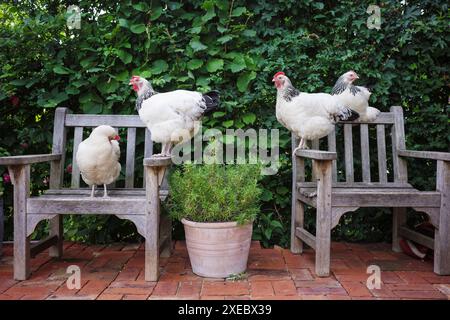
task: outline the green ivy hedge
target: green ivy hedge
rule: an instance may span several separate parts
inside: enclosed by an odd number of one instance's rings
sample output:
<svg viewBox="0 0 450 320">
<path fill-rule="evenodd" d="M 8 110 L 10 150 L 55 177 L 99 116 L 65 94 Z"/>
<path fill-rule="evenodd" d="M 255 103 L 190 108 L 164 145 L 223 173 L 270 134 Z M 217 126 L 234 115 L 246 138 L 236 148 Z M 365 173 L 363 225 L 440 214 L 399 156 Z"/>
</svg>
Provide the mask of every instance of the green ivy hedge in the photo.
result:
<svg viewBox="0 0 450 320">
<path fill-rule="evenodd" d="M 405 110 L 408 148 L 449 151 L 449 124 L 447 106 L 449 93 L 448 80 L 448 1 L 378 1 L 381 11 L 381 29 L 368 29 L 366 22 L 370 15 L 366 8 L 375 1 L 329 1 L 295 0 L 274 1 L 262 0 L 249 2 L 240 0 L 172 1 L 75 1 L 82 11 L 81 29 L 70 29 L 66 26 L 68 1 L 37 0 L 33 1 L 11 1 L 0 4 L 0 129 L 2 133 L 0 145 L 3 154 L 27 154 L 47 152 L 51 147 L 53 113 L 56 106 L 66 106 L 79 113 L 134 114 L 134 96 L 128 85 L 128 80 L 134 73 L 150 78 L 156 90 L 166 91 L 178 88 L 205 90 L 216 89 L 221 92 L 222 108 L 206 120 L 204 127 L 227 128 L 277 128 L 281 130 L 281 168 L 278 175 L 263 178 L 262 210 L 256 224 L 254 237 L 263 241 L 264 245 L 278 244 L 286 247 L 289 241 L 290 207 L 290 134 L 275 121 L 275 91 L 270 80 L 275 71 L 284 70 L 299 89 L 309 92 L 318 91 L 329 92 L 338 76 L 349 69 L 356 70 L 364 83 L 374 84 L 371 104 L 386 112 L 391 105 L 401 105 Z M 65 224 L 66 234 L 73 240 L 96 242 L 134 239 L 138 237 L 132 225 L 112 217 L 70 217 Z M 335 238 L 356 241 L 379 241 L 389 238 L 390 218 L 386 210 L 365 210 L 365 214 L 346 215 L 334 233 Z M 410 177 L 413 185 L 431 190 L 434 185 L 434 166 L 431 162 L 410 162 Z M 47 187 L 48 166 L 33 166 L 33 194 Z M 11 238 L 12 218 L 11 185 L 3 182 L 5 188 L 6 232 Z M 313 216 L 308 216 L 307 225 L 313 226 Z"/>
</svg>

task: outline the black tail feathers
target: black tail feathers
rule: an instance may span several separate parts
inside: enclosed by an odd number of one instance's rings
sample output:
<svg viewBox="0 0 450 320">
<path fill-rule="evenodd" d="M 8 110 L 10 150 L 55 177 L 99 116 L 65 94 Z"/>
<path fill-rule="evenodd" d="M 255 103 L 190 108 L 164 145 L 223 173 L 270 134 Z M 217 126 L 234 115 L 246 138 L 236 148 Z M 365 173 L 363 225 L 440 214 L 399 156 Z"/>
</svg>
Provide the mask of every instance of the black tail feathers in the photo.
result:
<svg viewBox="0 0 450 320">
<path fill-rule="evenodd" d="M 203 114 L 206 115 L 217 109 L 219 105 L 220 101 L 220 96 L 218 91 L 211 91 L 204 94 L 203 93 L 203 98 L 205 102 L 206 107 Z"/>
<path fill-rule="evenodd" d="M 360 117 L 359 113 L 347 107 L 337 115 L 337 119 L 334 120 L 343 121 L 352 121 L 357 119 Z"/>
</svg>

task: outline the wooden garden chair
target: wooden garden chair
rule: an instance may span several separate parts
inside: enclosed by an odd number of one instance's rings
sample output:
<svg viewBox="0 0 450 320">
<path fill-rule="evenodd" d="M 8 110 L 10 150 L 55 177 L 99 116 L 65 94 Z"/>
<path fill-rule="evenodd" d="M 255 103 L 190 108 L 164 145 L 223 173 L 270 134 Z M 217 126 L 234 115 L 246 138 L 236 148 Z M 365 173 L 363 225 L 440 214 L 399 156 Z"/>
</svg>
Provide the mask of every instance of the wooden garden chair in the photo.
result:
<svg viewBox="0 0 450 320">
<path fill-rule="evenodd" d="M 406 150 L 403 111 L 401 107 L 395 106 L 388 112 L 380 114 L 376 121 L 369 123 L 356 121 L 343 123 L 344 145 L 344 155 L 340 157 L 345 163 L 345 181 L 338 181 L 336 143 L 336 132 L 331 133 L 322 144 L 327 146 L 326 151 L 319 150 L 319 141 L 314 141 L 312 150 L 298 150 L 293 157 L 293 167 L 291 249 L 292 253 L 303 253 L 303 242 L 315 250 L 315 271 L 318 276 L 328 276 L 330 272 L 330 245 L 331 231 L 338 223 L 342 215 L 362 207 L 393 207 L 393 251 L 400 252 L 399 241 L 402 236 L 434 250 L 434 272 L 440 275 L 450 275 L 450 153 Z M 420 191 L 408 184 L 406 157 L 437 160 L 436 191 Z M 434 239 L 416 232 L 406 227 L 406 207 L 426 213 L 436 229 Z M 316 231 L 314 235 L 304 229 L 304 208 L 305 204 L 316 208 Z M 386 137 L 386 128 L 391 130 L 393 173 L 393 181 L 388 181 Z M 377 159 L 370 159 L 369 134 L 372 130 L 376 136 Z M 305 181 L 305 159 L 312 159 L 312 182 Z M 360 153 L 354 157 L 353 138 L 353 131 L 359 131 Z M 378 161 L 378 181 L 373 181 L 370 169 L 370 162 Z M 359 158 L 361 162 L 361 173 L 362 181 L 355 181 L 355 159 Z M 293 150 L 297 145 L 297 140 L 293 137 Z M 369 130 L 372 125 L 377 129 Z"/>
<path fill-rule="evenodd" d="M 171 239 L 171 220 L 161 215 L 161 231 L 160 227 L 160 199 L 164 199 L 168 193 L 166 183 L 161 184 L 167 167 L 171 164 L 171 158 L 152 158 L 153 144 L 148 130 L 137 115 L 93 115 L 73 114 L 66 108 L 57 108 L 55 112 L 52 153 L 48 154 L 0 157 L 0 165 L 7 165 L 14 187 L 14 279 L 25 280 L 30 276 L 30 258 L 48 248 L 51 257 L 61 257 L 63 253 L 63 232 L 62 215 L 67 214 L 112 214 L 122 219 L 128 219 L 136 225 L 137 232 L 145 238 L 145 281 L 157 281 L 159 274 L 159 264 L 160 248 L 164 250 L 163 255 L 170 255 L 172 246 Z M 76 151 L 83 138 L 83 127 L 95 127 L 100 125 L 108 125 L 118 128 L 127 128 L 127 146 L 121 145 L 122 154 L 126 149 L 125 188 L 115 188 L 108 191 L 109 198 L 96 197 L 90 198 L 90 188 L 80 188 L 80 172 L 75 160 Z M 38 162 L 50 162 L 50 188 L 40 196 L 30 198 L 30 165 Z M 143 156 L 144 174 L 143 188 L 134 188 L 134 171 L 136 148 L 136 132 L 138 128 L 145 128 L 145 148 Z M 71 188 L 63 188 L 63 181 L 65 158 L 67 148 L 66 137 L 70 128 L 74 128 Z M 30 246 L 30 236 L 39 222 L 46 219 L 50 221 L 50 235 L 33 246 Z"/>
</svg>

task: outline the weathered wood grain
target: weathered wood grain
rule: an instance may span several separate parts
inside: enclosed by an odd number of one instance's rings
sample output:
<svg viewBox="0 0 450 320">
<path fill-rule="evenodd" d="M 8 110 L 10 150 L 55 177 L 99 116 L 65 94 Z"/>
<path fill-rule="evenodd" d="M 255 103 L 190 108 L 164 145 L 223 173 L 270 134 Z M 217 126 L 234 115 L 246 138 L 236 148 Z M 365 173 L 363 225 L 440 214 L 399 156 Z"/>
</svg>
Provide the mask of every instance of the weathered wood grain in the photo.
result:
<svg viewBox="0 0 450 320">
<path fill-rule="evenodd" d="M 405 157 L 409 157 L 426 159 L 437 160 L 446 161 L 450 161 L 450 153 L 448 152 L 425 151 L 406 150 L 398 150 L 397 154 L 400 156 Z"/>
<path fill-rule="evenodd" d="M 125 188 L 133 188 L 134 184 L 135 157 L 136 139 L 136 128 L 128 128 L 127 131 L 127 144 L 126 159 L 125 182 Z"/>
<path fill-rule="evenodd" d="M 331 223 L 332 211 L 331 207 L 332 199 L 332 164 L 330 160 L 325 161 L 313 161 L 313 166 L 315 167 L 317 178 L 317 199 L 316 222 L 316 237 L 315 241 L 316 257 L 315 261 L 316 263 L 315 268 L 316 274 L 320 277 L 325 277 L 329 276 L 330 270 L 330 256 L 331 234 Z"/>
<path fill-rule="evenodd" d="M 26 165 L 36 163 L 52 161 L 61 159 L 61 154 L 38 154 L 34 155 L 13 156 L 1 157 L 0 158 L 0 165 L 10 166 L 19 165 Z"/>
<path fill-rule="evenodd" d="M 348 124 L 344 124 L 344 136 L 345 166 L 346 182 L 353 182 L 354 180 L 354 171 L 353 146 L 352 125 Z"/>
<path fill-rule="evenodd" d="M 15 166 L 9 166 L 8 168 L 14 188 L 14 270 L 14 279 L 19 280 L 24 280 L 28 278 L 31 272 L 30 265 L 30 239 L 27 235 L 27 201 L 30 191 L 30 164 L 25 165 Z"/>
<path fill-rule="evenodd" d="M 80 186 L 80 170 L 78 164 L 76 160 L 76 156 L 80 142 L 81 143 L 83 139 L 83 127 L 75 127 L 74 134 L 73 146 L 72 167 L 71 188 L 79 188 Z"/>
<path fill-rule="evenodd" d="M 371 166 L 370 164 L 369 143 L 369 136 L 368 125 L 366 124 L 361 124 L 360 127 L 360 136 L 361 152 L 361 156 L 362 174 L 363 182 L 370 182 L 371 180 L 371 174 L 370 170 Z"/>
<path fill-rule="evenodd" d="M 441 195 L 440 210 L 439 225 L 438 229 L 435 233 L 434 265 L 434 272 L 440 275 L 450 275 L 450 162 L 439 160 L 437 163 L 437 170 L 436 189 Z"/>
<path fill-rule="evenodd" d="M 378 167 L 379 179 L 380 183 L 387 183 L 387 168 L 386 147 L 385 130 L 385 126 L 383 125 L 377 125 L 377 149 L 378 163 Z"/>
<path fill-rule="evenodd" d="M 102 125 L 108 125 L 113 127 L 126 128 L 130 127 L 139 128 L 143 128 L 147 126 L 140 120 L 139 115 L 101 115 L 79 114 L 68 114 L 65 119 L 65 126 L 70 127 L 96 127 Z"/>
</svg>

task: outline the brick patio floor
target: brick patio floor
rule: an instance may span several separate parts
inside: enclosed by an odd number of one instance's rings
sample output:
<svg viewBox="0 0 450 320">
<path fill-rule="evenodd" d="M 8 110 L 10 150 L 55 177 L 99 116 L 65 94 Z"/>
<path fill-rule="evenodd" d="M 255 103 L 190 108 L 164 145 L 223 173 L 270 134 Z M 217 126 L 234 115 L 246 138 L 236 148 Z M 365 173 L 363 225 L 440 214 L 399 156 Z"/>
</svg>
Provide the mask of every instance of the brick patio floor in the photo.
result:
<svg viewBox="0 0 450 320">
<path fill-rule="evenodd" d="M 133 245 L 115 244 L 107 246 L 90 246 L 66 242 L 63 260 L 56 260 L 48 257 L 47 253 L 42 253 L 32 260 L 33 274 L 29 280 L 20 282 L 12 280 L 12 245 L 4 245 L 4 255 L 0 261 L 0 299 L 97 299 L 101 300 L 156 299 L 341 299 L 450 299 L 450 276 L 438 276 L 432 273 L 432 262 L 416 260 L 401 253 L 391 252 L 389 244 L 364 244 L 332 243 L 332 275 L 328 278 L 318 278 L 314 276 L 314 252 L 308 249 L 303 255 L 294 255 L 282 248 L 262 249 L 257 241 L 252 243 L 247 272 L 245 279 L 234 281 L 201 278 L 192 273 L 184 242 L 177 242 L 172 257 L 161 260 L 161 276 L 159 282 L 145 282 L 143 276 L 144 253 L 142 245 Z M 366 268 L 372 264 L 380 265 L 382 281 L 381 289 L 369 290 L 365 284 L 367 279 Z M 68 290 L 65 282 L 68 276 L 65 271 L 69 265 L 78 265 L 81 269 L 82 287 L 78 290 Z"/>
</svg>

